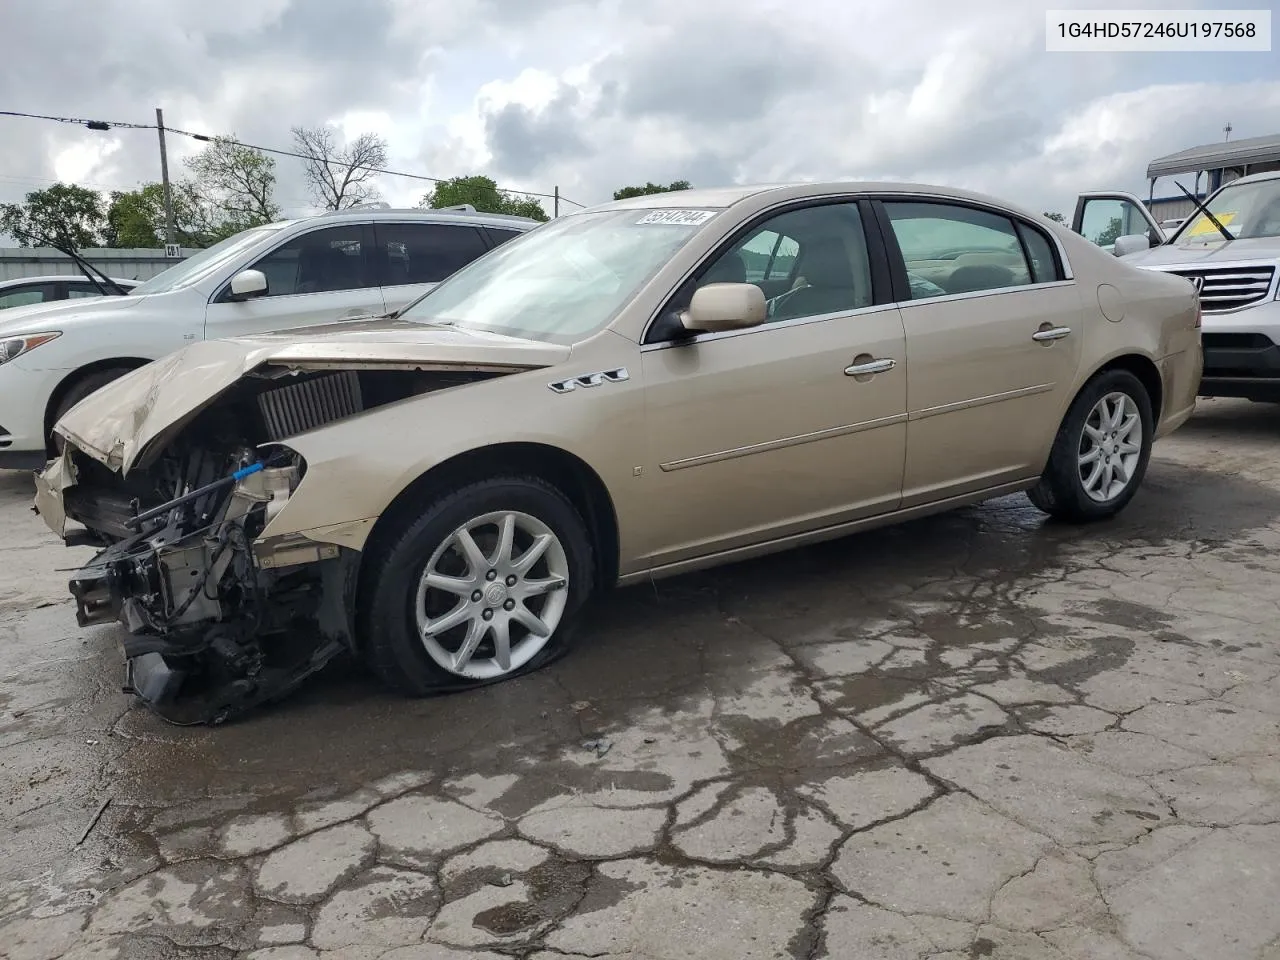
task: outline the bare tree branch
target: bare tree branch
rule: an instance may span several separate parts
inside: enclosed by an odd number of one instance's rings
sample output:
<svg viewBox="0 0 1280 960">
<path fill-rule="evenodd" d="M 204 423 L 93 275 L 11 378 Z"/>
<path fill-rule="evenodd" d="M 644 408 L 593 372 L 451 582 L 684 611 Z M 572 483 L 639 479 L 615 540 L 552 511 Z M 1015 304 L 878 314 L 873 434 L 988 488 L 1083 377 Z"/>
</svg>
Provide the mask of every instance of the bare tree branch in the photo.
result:
<svg viewBox="0 0 1280 960">
<path fill-rule="evenodd" d="M 295 127 L 292 131 L 297 152 L 306 156 L 304 174 L 313 199 L 327 210 L 340 210 L 377 198 L 379 193 L 375 180 L 378 172 L 387 166 L 387 144 L 383 138 L 373 133 L 362 134 L 345 146 L 338 147 L 334 129 L 326 126 L 313 128 Z"/>
</svg>

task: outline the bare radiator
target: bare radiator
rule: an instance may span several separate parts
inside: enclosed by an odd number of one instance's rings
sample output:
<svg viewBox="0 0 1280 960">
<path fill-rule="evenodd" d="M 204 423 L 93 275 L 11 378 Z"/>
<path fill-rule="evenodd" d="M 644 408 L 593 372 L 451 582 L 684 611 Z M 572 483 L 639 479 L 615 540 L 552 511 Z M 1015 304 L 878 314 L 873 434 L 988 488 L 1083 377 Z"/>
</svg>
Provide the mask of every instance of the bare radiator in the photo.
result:
<svg viewBox="0 0 1280 960">
<path fill-rule="evenodd" d="M 257 398 L 270 440 L 277 441 L 317 428 L 327 423 L 353 415 L 363 410 L 359 376 L 356 371 L 344 371 L 338 373 L 321 375 L 305 381 L 265 392 Z"/>
</svg>

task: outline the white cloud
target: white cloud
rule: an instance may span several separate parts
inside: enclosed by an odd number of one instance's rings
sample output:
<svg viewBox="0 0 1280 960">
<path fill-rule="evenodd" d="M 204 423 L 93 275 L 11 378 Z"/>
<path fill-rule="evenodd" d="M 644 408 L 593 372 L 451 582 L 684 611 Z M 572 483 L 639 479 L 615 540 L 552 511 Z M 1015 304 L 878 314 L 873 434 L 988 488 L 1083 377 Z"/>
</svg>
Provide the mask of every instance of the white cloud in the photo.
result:
<svg viewBox="0 0 1280 960">
<path fill-rule="evenodd" d="M 158 99 L 169 123 L 288 149 L 291 126 L 334 122 L 347 137 L 372 129 L 389 139 L 391 168 L 444 177 L 484 172 L 509 187 L 598 202 L 624 183 L 689 179 L 696 184 L 850 177 L 917 179 L 989 190 L 1036 209 L 1068 209 L 1077 191 L 1109 186 L 1145 190 L 1144 167 L 1153 157 L 1216 139 L 1229 119 L 1238 138 L 1276 132 L 1280 108 L 1275 54 L 1066 55 L 1044 53 L 1044 9 L 1097 6 L 1092 0 L 1011 4 L 1004 0 L 907 0 L 894 4 L 853 4 L 836 0 L 649 0 L 642 4 L 611 0 L 227 0 L 215 7 L 145 0 L 72 7 L 64 0 L 8 11 L 8 32 L 17 38 L 0 67 L 0 83 L 15 108 L 147 122 Z M 99 132 L 0 119 L 0 199 L 9 200 L 58 176 L 125 188 L 156 177 L 155 138 L 151 131 Z M 280 200 L 291 213 L 307 202 L 296 161 L 278 158 Z M 431 184 L 383 176 L 382 193 L 395 204 L 414 204 Z M 175 135 L 169 139 L 173 168 L 200 145 Z M 1131 0 L 1129 6 L 1171 6 L 1176 0 Z"/>
</svg>

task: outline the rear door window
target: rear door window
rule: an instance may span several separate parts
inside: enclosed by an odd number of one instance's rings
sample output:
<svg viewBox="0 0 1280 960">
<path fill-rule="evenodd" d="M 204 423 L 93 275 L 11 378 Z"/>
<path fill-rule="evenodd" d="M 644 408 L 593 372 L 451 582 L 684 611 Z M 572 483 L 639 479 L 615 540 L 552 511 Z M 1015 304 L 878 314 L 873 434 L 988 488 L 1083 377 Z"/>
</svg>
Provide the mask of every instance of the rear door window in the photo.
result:
<svg viewBox="0 0 1280 960">
<path fill-rule="evenodd" d="M 951 294 L 969 293 L 1027 285 L 1035 282 L 1020 238 L 1013 221 L 1004 215 L 974 207 L 930 201 L 885 201 L 884 206 L 904 261 L 913 300 Z"/>
</svg>

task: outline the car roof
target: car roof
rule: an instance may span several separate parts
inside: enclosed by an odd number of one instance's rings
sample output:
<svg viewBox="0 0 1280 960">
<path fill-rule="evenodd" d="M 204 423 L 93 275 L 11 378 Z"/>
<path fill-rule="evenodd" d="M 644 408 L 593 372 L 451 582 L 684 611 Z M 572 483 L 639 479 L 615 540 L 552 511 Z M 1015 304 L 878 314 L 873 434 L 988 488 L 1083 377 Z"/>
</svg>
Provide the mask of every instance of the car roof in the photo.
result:
<svg viewBox="0 0 1280 960">
<path fill-rule="evenodd" d="M 426 222 L 462 222 L 488 226 L 511 228 L 519 230 L 530 229 L 540 225 L 540 221 L 527 217 L 478 211 L 473 208 L 364 208 L 358 207 L 335 211 L 327 211 L 314 215 L 275 222 L 272 226 L 288 227 L 320 221 L 364 221 L 385 219 L 394 221 L 419 220 Z"/>
<path fill-rule="evenodd" d="M 26 276 L 0 280 L 0 287 L 6 287 L 14 285 L 32 283 L 71 282 L 78 282 L 92 284 L 92 282 L 81 274 L 57 274 L 53 275 Z M 143 281 L 139 280 L 111 277 L 112 282 L 123 284 L 140 285 Z"/>
<path fill-rule="evenodd" d="M 967 200 L 999 207 L 1031 216 L 1037 215 L 1017 205 L 993 196 L 963 189 L 933 184 L 881 181 L 850 181 L 840 181 L 763 183 L 728 187 L 691 189 L 639 196 L 604 203 L 587 209 L 595 212 L 617 209 L 727 207 L 766 194 L 776 194 L 777 201 L 798 200 L 835 194 L 866 193 L 894 193 Z"/>
</svg>

